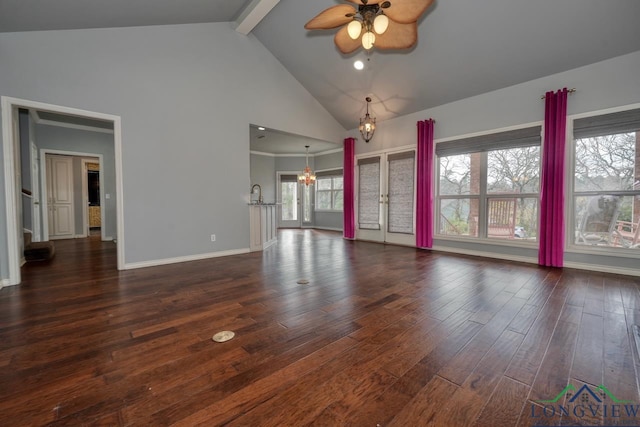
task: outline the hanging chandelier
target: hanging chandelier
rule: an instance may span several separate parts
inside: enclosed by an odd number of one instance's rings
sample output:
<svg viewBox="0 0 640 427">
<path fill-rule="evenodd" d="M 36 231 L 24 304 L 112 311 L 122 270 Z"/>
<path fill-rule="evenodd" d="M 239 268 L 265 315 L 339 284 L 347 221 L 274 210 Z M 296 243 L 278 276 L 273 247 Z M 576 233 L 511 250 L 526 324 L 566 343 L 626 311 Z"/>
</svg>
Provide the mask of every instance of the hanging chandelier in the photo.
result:
<svg viewBox="0 0 640 427">
<path fill-rule="evenodd" d="M 365 117 L 360 119 L 359 131 L 367 144 L 371 140 L 373 136 L 375 131 L 376 125 L 375 126 L 376 121 L 375 117 L 371 118 L 368 110 L 371 99 L 370 97 L 366 97 L 367 106 L 366 107 L 366 113 Z"/>
<path fill-rule="evenodd" d="M 298 175 L 298 182 L 307 186 L 314 184 L 316 180 L 316 176 L 311 169 L 308 164 L 308 153 L 309 145 L 306 145 L 306 166 L 301 174 Z"/>
</svg>

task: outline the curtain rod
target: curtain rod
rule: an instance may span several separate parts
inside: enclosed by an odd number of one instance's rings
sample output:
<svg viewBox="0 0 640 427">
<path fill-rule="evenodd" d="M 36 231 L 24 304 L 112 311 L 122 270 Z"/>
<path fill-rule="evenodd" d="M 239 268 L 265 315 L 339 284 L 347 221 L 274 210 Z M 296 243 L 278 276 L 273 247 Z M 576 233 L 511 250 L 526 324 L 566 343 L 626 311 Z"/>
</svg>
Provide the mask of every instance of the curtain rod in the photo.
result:
<svg viewBox="0 0 640 427">
<path fill-rule="evenodd" d="M 574 94 L 572 93 L 576 92 L 576 88 L 572 88 L 572 89 L 567 90 L 568 94 Z M 544 95 L 539 99 L 544 100 L 546 97 L 546 95 Z"/>
</svg>

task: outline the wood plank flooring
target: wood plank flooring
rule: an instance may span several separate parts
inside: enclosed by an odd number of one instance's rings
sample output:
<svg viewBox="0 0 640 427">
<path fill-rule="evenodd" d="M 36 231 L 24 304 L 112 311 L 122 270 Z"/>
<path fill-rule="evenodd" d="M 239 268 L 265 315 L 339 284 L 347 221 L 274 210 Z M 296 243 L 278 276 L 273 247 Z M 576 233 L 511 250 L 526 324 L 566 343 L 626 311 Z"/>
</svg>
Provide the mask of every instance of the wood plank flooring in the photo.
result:
<svg viewBox="0 0 640 427">
<path fill-rule="evenodd" d="M 0 426 L 165 426 L 427 426 L 640 425 L 638 379 L 639 360 L 631 332 L 632 324 L 640 324 L 640 278 L 558 269 L 343 240 L 338 233 L 309 230 L 281 230 L 278 244 L 264 252 L 120 272 L 116 271 L 115 244 L 93 238 L 56 242 L 57 257 L 49 263 L 25 265 L 22 285 L 0 290 Z M 221 330 L 234 330 L 237 336 L 227 343 L 213 343 L 211 336 Z M 309 279 L 309 284 L 296 284 L 298 279 Z"/>
</svg>

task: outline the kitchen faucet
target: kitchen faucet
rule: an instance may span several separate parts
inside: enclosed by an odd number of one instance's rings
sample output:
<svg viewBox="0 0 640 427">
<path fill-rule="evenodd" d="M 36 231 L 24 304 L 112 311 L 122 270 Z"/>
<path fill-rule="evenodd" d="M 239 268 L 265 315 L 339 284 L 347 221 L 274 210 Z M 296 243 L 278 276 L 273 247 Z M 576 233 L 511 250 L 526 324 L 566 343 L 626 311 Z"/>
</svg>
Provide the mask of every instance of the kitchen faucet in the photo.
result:
<svg viewBox="0 0 640 427">
<path fill-rule="evenodd" d="M 259 192 L 258 203 L 261 204 L 263 203 L 263 200 L 261 186 L 258 184 L 254 184 L 251 189 L 251 193 L 254 194 L 256 186 L 258 188 Z"/>
</svg>

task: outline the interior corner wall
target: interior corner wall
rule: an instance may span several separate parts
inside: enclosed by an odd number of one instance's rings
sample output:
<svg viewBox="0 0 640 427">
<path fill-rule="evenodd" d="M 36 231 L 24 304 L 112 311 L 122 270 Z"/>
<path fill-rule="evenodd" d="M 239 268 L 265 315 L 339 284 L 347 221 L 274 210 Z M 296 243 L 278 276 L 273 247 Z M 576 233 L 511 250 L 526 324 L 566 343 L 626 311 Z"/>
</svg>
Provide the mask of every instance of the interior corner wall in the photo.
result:
<svg viewBox="0 0 640 427">
<path fill-rule="evenodd" d="M 377 123 L 375 137 L 367 144 L 357 141 L 355 154 L 360 154 L 402 146 L 416 144 L 416 121 L 431 118 L 435 119 L 435 143 L 442 139 L 537 122 L 544 121 L 544 101 L 540 99 L 546 92 L 564 88 L 576 88 L 576 92 L 568 98 L 568 115 L 592 112 L 622 106 L 640 103 L 640 85 L 638 81 L 640 66 L 640 51 L 527 82 L 393 119 Z M 479 255 L 484 254 L 537 261 L 537 248 L 517 248 L 493 245 L 487 242 L 451 241 L 436 239 L 433 246 L 449 250 Z M 596 264 L 626 268 L 638 260 L 618 257 L 598 257 L 580 254 L 569 254 L 566 260 L 583 265 Z M 357 136 L 359 131 L 353 128 L 346 135 Z"/>
<path fill-rule="evenodd" d="M 343 230 L 343 212 L 328 212 L 316 211 L 314 217 L 314 226 L 321 229 Z M 336 153 L 322 154 L 314 156 L 315 171 L 329 170 L 343 168 L 344 161 L 343 152 L 338 152 Z"/>
<path fill-rule="evenodd" d="M 251 179 L 251 185 L 258 184 L 261 186 L 263 199 L 265 203 L 275 203 L 276 199 L 276 180 L 275 157 L 273 156 L 261 155 L 252 153 L 250 161 Z M 253 199 L 257 199 L 258 195 L 253 195 Z"/>
<path fill-rule="evenodd" d="M 336 153 L 323 154 L 319 154 L 314 156 L 315 171 L 319 171 L 333 169 L 342 168 L 344 161 L 343 152 L 334 152 Z"/>
<path fill-rule="evenodd" d="M 182 25 L 12 33 L 0 33 L 0 95 L 114 115 L 121 117 L 125 267 L 157 263 L 177 258 L 249 249 L 249 211 L 247 205 L 250 185 L 249 154 L 249 124 L 256 123 L 286 132 L 339 143 L 346 131 L 253 35 L 246 36 L 235 31 L 231 22 Z M 209 236 L 215 233 L 218 239 L 212 243 Z M 6 263 L 5 256 L 0 256 L 0 263 Z"/>
<path fill-rule="evenodd" d="M 21 188 L 32 193 L 33 185 L 31 174 L 30 147 L 30 119 L 28 111 L 19 110 L 19 130 L 20 156 Z M 22 220 L 24 229 L 32 231 L 33 227 L 33 198 L 21 191 L 22 209 Z"/>
</svg>

